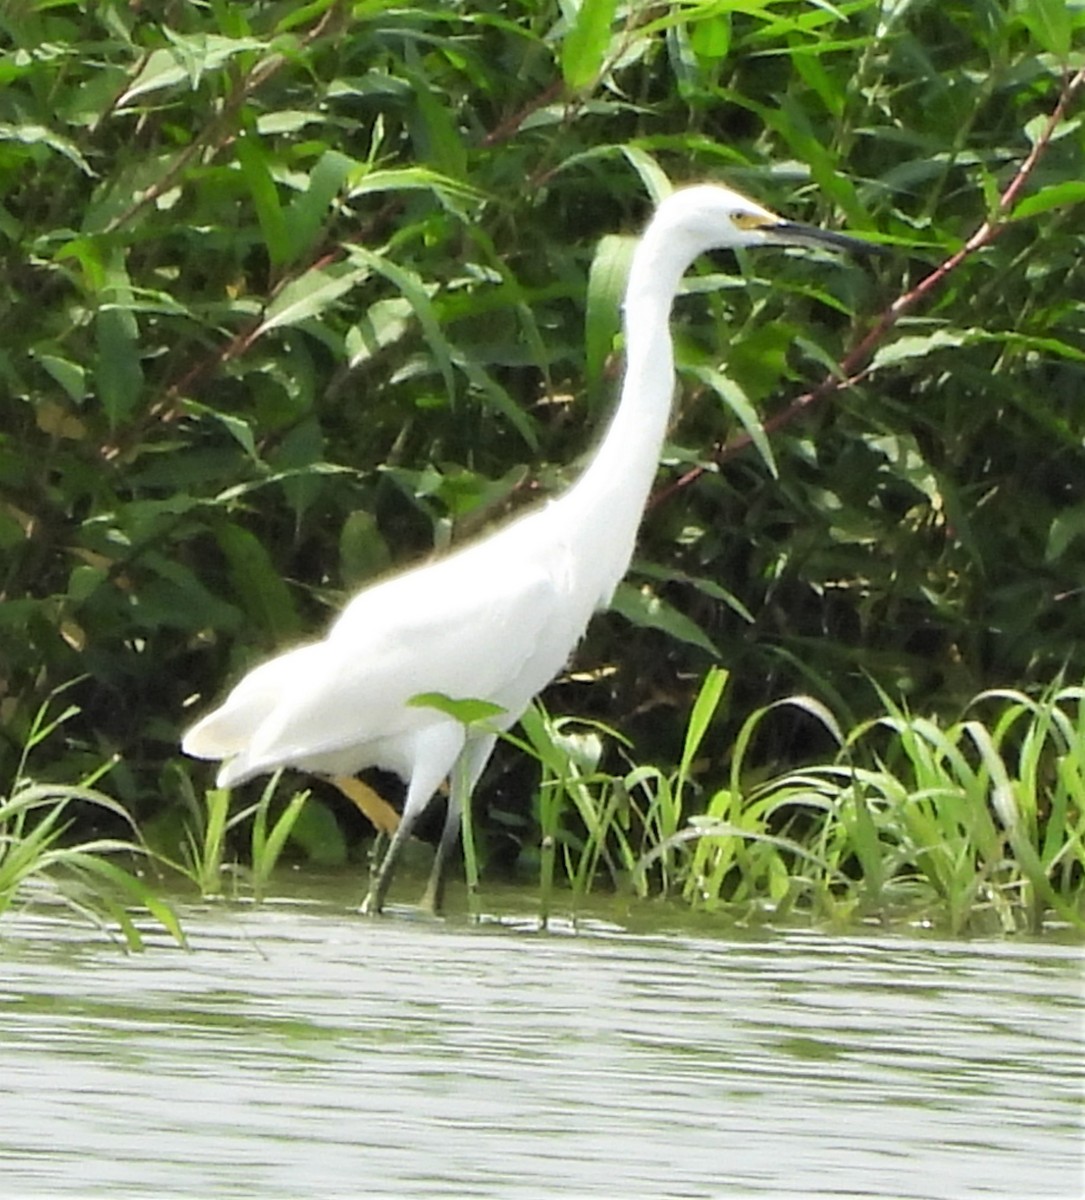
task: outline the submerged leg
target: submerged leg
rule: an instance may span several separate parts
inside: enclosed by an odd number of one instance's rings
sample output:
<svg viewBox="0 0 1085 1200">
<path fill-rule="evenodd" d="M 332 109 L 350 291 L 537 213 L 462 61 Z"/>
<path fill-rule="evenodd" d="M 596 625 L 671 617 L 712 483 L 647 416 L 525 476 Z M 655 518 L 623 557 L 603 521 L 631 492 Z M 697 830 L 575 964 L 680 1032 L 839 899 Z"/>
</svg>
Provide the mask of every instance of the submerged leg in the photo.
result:
<svg viewBox="0 0 1085 1200">
<path fill-rule="evenodd" d="M 403 812 L 387 850 L 361 908 L 362 913 L 375 915 L 381 912 L 402 849 L 441 781 L 445 778 L 462 749 L 464 737 L 461 726 L 448 724 L 433 727 L 420 736 L 420 743 L 415 746 L 415 766 L 409 783 Z"/>
<path fill-rule="evenodd" d="M 442 906 L 448 854 L 454 846 L 460 833 L 462 813 L 470 801 L 474 788 L 492 752 L 496 738 L 494 734 L 467 741 L 460 758 L 453 768 L 445 820 L 428 883 L 420 903 L 422 908 L 434 914 L 439 913 Z"/>
<path fill-rule="evenodd" d="M 425 810 L 423 805 L 409 819 L 406 811 L 393 835 L 387 851 L 361 907 L 361 913 L 371 915 L 379 914 L 382 910 L 387 892 L 393 875 L 396 862 L 404 844 L 409 836 L 420 812 Z"/>
</svg>

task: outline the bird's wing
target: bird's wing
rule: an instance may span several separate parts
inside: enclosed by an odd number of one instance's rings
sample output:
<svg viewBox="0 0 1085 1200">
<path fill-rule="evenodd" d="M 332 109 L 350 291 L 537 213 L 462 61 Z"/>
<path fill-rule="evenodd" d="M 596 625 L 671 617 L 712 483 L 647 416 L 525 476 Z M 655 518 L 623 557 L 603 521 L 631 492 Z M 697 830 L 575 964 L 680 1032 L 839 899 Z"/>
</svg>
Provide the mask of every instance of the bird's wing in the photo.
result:
<svg viewBox="0 0 1085 1200">
<path fill-rule="evenodd" d="M 518 717 L 532 696 L 559 671 L 588 619 L 570 622 L 571 570 L 565 545 L 528 537 L 525 543 L 506 536 L 519 522 L 475 546 L 367 589 L 349 604 L 323 641 L 271 660 L 244 678 L 219 712 L 219 731 L 239 732 L 250 718 L 259 717 L 229 774 L 235 780 L 288 764 L 336 760 L 353 769 L 375 762 L 390 766 L 389 754 L 409 756 L 404 744 L 423 727 L 448 718 L 407 703 L 419 693 L 438 692 L 454 698 L 484 698 L 507 709 L 509 724 Z M 199 748 L 210 740 L 198 725 L 189 736 Z M 220 733 L 218 745 L 230 742 Z"/>
<path fill-rule="evenodd" d="M 532 537 L 534 526 L 524 528 L 525 540 L 504 536 L 518 528 L 514 525 L 487 540 L 433 564 L 416 569 L 362 592 L 346 607 L 329 632 L 328 641 L 339 646 L 354 659 L 359 653 L 369 656 L 374 667 L 400 681 L 406 695 L 438 690 L 453 696 L 491 699 L 498 704 L 524 670 L 530 670 L 540 649 L 553 639 L 561 640 L 568 622 L 573 583 L 567 547 L 563 543 Z M 575 634 L 561 652 L 564 659 L 575 641 Z"/>
</svg>

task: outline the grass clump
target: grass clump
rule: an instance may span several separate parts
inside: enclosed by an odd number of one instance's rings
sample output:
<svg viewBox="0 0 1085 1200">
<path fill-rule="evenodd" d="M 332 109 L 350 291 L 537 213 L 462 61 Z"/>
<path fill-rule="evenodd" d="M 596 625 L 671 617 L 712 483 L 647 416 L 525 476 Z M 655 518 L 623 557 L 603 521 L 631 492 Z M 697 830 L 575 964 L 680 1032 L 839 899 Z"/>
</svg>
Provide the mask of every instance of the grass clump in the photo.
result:
<svg viewBox="0 0 1085 1200">
<path fill-rule="evenodd" d="M 15 779 L 7 794 L 0 796 L 0 919 L 14 908 L 47 903 L 77 914 L 113 936 L 118 935 L 130 950 L 142 949 L 145 940 L 133 913 L 145 912 L 181 945 L 186 940 L 173 908 L 153 893 L 136 873 L 117 862 L 146 855 L 133 822 L 122 806 L 94 786 L 114 764 L 108 761 L 73 786 L 34 781 L 26 774 L 29 754 L 78 711 L 73 705 L 50 718 L 47 703 L 39 709 L 24 745 Z M 68 839 L 78 808 L 91 809 L 132 829 L 132 839 L 103 836 Z"/>
<path fill-rule="evenodd" d="M 1052 921 L 1085 928 L 1085 688 L 1057 683 L 1035 698 L 1015 689 L 984 690 L 954 721 L 913 714 L 882 693 L 884 711 L 844 732 L 831 710 L 810 696 L 795 696 L 758 709 L 746 719 L 728 755 L 726 784 L 705 792 L 694 781 L 708 770 L 696 760 L 727 682 L 724 671 L 710 673 L 694 706 L 681 763 L 672 775 L 637 765 L 620 777 L 582 768 L 558 722 L 543 753 L 543 792 L 564 805 L 565 817 L 552 813 L 542 824 L 544 843 L 562 844 L 568 882 L 579 895 L 591 888 L 601 861 L 641 894 L 676 892 L 691 906 L 751 918 L 783 919 L 798 914 L 831 924 L 861 921 L 924 923 L 956 933 L 1040 931 Z M 831 759 L 765 776 L 751 752 L 758 734 L 780 708 L 799 708 L 826 730 L 839 748 Z M 579 833 L 561 832 L 572 809 L 579 817 Z"/>
<path fill-rule="evenodd" d="M 231 790 L 223 788 L 208 788 L 200 801 L 186 775 L 179 775 L 187 813 L 180 848 L 180 863 L 174 865 L 199 891 L 204 898 L 222 896 L 229 889 L 236 896 L 246 887 L 257 901 L 265 896 L 272 875 L 310 797 L 309 790 L 296 792 L 274 814 L 272 805 L 282 772 L 269 777 L 256 801 L 231 813 Z M 247 824 L 249 828 L 246 866 L 231 851 L 237 835 Z"/>
</svg>

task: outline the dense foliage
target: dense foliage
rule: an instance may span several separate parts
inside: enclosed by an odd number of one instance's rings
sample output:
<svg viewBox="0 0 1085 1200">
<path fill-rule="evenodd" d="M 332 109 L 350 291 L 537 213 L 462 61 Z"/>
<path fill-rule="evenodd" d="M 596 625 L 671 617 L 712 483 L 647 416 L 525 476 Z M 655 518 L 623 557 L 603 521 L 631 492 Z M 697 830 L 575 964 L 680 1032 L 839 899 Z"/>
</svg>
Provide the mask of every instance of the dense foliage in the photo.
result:
<svg viewBox="0 0 1085 1200">
<path fill-rule="evenodd" d="M 677 314 L 681 394 L 655 504 L 617 614 L 596 622 L 570 673 L 547 697 L 551 710 L 597 715 L 624 731 L 641 761 L 678 762 L 687 712 L 710 665 L 724 663 L 732 680 L 698 770 L 720 779 L 745 714 L 794 691 L 813 692 L 849 723 L 882 709 L 878 687 L 916 710 L 954 712 L 981 688 L 1085 678 L 1085 337 L 1082 332 L 1085 136 L 1079 95 L 1046 141 L 1045 124 L 1081 54 L 1085 8 L 1059 0 L 615 1 L 485 0 L 412 6 L 387 0 L 160 4 L 21 0 L 0 10 L 0 374 L 5 418 L 0 429 L 0 768 L 11 777 L 44 698 L 60 686 L 78 706 L 40 772 L 73 781 L 119 752 L 107 786 L 143 822 L 177 806 L 206 768 L 179 760 L 177 731 L 258 656 L 320 627 L 346 592 L 562 485 L 607 409 L 619 367 L 617 300 L 627 239 L 668 186 L 720 177 L 784 213 L 881 237 L 894 252 L 875 264 L 771 253 L 701 263 Z M 1039 158 L 999 237 L 968 258 L 885 336 L 862 383 L 796 411 L 788 403 L 824 377 L 877 316 L 997 212 L 998 198 L 1041 137 Z M 798 708 L 758 741 L 763 764 L 788 764 L 829 745 L 821 725 Z M 489 774 L 490 803 L 515 830 L 527 819 L 524 760 L 508 751 Z M 716 451 L 781 411 L 790 418 L 741 452 Z"/>
</svg>

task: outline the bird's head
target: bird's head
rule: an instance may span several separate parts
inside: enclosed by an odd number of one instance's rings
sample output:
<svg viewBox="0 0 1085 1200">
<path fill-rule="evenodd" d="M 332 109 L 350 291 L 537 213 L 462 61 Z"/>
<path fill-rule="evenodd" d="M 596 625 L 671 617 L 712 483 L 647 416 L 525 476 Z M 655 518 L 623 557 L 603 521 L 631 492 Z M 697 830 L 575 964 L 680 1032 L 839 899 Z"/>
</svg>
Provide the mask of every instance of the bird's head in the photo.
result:
<svg viewBox="0 0 1085 1200">
<path fill-rule="evenodd" d="M 785 219 L 730 188 L 715 184 L 703 184 L 685 188 L 675 192 L 660 204 L 653 222 L 666 226 L 668 238 L 686 241 L 690 259 L 702 252 L 712 249 L 765 246 L 824 247 L 856 253 L 882 253 L 882 247 L 858 238 Z"/>
</svg>

